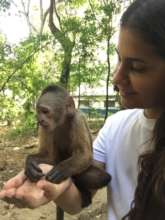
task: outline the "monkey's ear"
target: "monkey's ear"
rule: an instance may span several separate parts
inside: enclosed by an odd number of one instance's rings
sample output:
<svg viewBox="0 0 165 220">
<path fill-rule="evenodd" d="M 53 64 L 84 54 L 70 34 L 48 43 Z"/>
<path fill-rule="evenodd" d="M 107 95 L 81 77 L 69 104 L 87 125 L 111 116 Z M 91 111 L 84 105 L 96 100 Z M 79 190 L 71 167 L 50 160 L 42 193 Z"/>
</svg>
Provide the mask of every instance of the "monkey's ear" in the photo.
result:
<svg viewBox="0 0 165 220">
<path fill-rule="evenodd" d="M 68 96 L 67 101 L 66 107 L 67 109 L 67 113 L 68 117 L 73 117 L 75 113 L 75 104 L 73 98 L 74 97 Z"/>
</svg>

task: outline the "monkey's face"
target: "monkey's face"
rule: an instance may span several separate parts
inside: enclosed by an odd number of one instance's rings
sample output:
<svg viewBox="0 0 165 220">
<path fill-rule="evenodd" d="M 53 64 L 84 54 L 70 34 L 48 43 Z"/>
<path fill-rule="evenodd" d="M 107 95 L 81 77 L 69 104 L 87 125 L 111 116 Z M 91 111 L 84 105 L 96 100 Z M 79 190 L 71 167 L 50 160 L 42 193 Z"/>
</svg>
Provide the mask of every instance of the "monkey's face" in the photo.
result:
<svg viewBox="0 0 165 220">
<path fill-rule="evenodd" d="M 43 129 L 48 132 L 54 131 L 54 129 L 63 123 L 65 118 L 65 109 L 58 98 L 52 93 L 46 93 L 39 98 L 36 108 L 37 114 L 37 119 L 39 124 L 42 128 Z"/>
<path fill-rule="evenodd" d="M 51 108 L 49 107 L 51 106 L 43 105 L 39 105 L 37 108 L 37 118 L 39 126 L 41 126 L 45 131 L 48 130 L 46 131 L 50 131 L 54 130 L 55 126 L 53 115 L 53 112 Z"/>
</svg>

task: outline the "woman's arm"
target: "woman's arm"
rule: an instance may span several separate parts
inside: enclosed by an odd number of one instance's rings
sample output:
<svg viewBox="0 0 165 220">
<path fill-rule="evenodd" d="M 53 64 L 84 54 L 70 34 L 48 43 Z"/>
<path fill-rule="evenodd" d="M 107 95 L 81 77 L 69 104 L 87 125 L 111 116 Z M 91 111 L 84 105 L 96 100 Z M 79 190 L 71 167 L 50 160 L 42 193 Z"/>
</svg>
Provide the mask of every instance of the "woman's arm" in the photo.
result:
<svg viewBox="0 0 165 220">
<path fill-rule="evenodd" d="M 10 180 L 6 183 L 4 188 L 0 193 L 0 198 L 9 202 L 14 203 L 15 203 L 16 200 L 16 205 L 19 207 L 24 207 L 35 208 L 48 203 L 49 202 L 53 200 L 55 203 L 65 211 L 71 214 L 75 214 L 81 211 L 84 197 L 72 181 L 71 178 L 69 178 L 61 183 L 59 184 L 54 184 L 43 179 L 39 181 L 36 183 L 32 183 L 28 180 L 26 178 L 23 171 L 22 171 L 15 177 Z M 43 164 L 41 169 L 46 170 L 51 169 L 50 165 Z M 97 165 L 102 168 L 104 168 L 103 164 L 97 161 Z M 93 192 L 92 195 L 94 194 Z"/>
<path fill-rule="evenodd" d="M 3 188 L 0 192 L 0 199 L 1 199 L 9 203 L 14 203 L 17 207 L 21 208 L 28 207 L 33 209 L 45 204 L 46 204 L 52 200 L 56 202 L 58 206 L 62 207 L 65 211 L 73 214 L 79 212 L 81 209 L 81 194 L 72 181 L 71 178 L 69 178 L 61 183 L 59 184 L 54 184 L 43 179 L 37 182 L 38 183 L 33 183 L 28 180 L 24 174 L 24 173 L 23 169 L 22 171 L 12 178 L 5 183 L 4 184 Z M 46 164 L 42 164 L 41 167 L 44 171 L 50 170 L 52 166 Z"/>
<path fill-rule="evenodd" d="M 82 205 L 81 194 L 80 192 L 70 178 L 57 185 L 44 180 L 39 181 L 37 184 L 37 186 L 43 190 L 45 194 L 46 197 L 50 199 L 48 200 L 54 200 L 55 203 L 65 211 L 69 213 L 70 214 L 75 214 L 81 211 L 82 208 L 81 203 Z"/>
<path fill-rule="evenodd" d="M 85 197 L 86 196 L 82 196 L 82 194 L 71 180 L 71 184 L 70 185 L 65 192 L 60 195 L 55 201 L 55 203 L 65 211 L 70 214 L 75 214 L 79 213 L 82 209 L 82 204 L 85 203 L 83 200 Z M 94 161 L 94 164 L 100 168 L 103 169 L 105 169 L 105 165 L 103 163 L 96 161 Z M 96 191 L 94 191 L 90 193 L 92 193 L 92 198 L 95 195 Z M 44 190 L 47 190 L 49 188 L 47 186 L 47 189 L 45 188 Z M 52 191 L 53 193 L 53 190 Z"/>
</svg>

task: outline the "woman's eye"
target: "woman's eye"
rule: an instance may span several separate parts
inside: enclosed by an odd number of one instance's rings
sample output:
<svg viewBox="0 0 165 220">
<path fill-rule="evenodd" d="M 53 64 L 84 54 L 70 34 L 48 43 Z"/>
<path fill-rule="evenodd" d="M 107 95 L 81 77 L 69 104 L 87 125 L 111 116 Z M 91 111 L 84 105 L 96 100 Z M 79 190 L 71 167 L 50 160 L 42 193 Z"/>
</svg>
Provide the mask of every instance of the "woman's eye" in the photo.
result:
<svg viewBox="0 0 165 220">
<path fill-rule="evenodd" d="M 130 68 L 131 71 L 137 72 L 141 73 L 145 71 L 145 67 L 140 65 L 131 65 Z"/>
</svg>

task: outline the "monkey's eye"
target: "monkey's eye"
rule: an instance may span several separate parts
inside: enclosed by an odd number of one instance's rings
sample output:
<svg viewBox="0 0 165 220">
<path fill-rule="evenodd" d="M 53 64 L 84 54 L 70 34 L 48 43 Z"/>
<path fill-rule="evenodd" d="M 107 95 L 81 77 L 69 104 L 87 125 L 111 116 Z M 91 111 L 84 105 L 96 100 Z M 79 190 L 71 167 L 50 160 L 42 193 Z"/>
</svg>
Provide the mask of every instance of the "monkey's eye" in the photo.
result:
<svg viewBox="0 0 165 220">
<path fill-rule="evenodd" d="M 43 108 L 42 113 L 47 114 L 50 112 L 46 109 L 44 109 Z"/>
<path fill-rule="evenodd" d="M 40 112 L 43 114 L 48 114 L 49 113 L 49 109 L 45 108 L 40 108 Z"/>
</svg>

